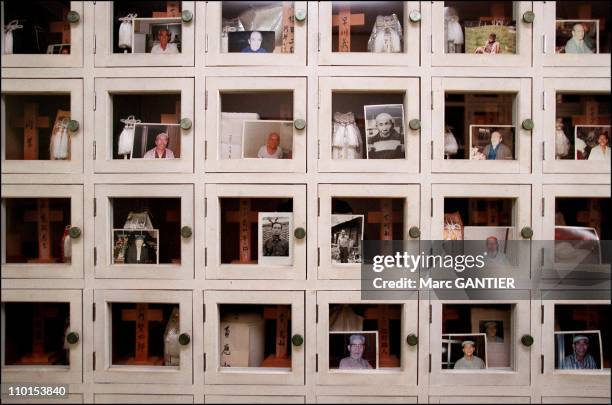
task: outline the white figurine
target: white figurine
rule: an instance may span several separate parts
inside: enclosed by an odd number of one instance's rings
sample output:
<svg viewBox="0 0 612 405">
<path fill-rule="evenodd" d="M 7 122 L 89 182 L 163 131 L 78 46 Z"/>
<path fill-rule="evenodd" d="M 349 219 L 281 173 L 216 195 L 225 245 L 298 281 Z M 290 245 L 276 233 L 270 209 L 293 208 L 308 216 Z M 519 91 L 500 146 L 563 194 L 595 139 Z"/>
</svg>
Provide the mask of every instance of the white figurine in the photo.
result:
<svg viewBox="0 0 612 405">
<path fill-rule="evenodd" d="M 464 42 L 464 37 L 463 30 L 459 21 L 459 17 L 456 10 L 451 7 L 445 7 L 444 10 L 445 34 L 446 53 L 461 53 Z"/>
<path fill-rule="evenodd" d="M 562 118 L 557 118 L 555 126 L 556 126 L 555 145 L 555 149 L 556 159 L 561 159 L 567 156 L 569 152 L 570 148 L 570 142 L 563 130 L 563 125 Z"/>
<path fill-rule="evenodd" d="M 333 120 L 332 149 L 332 159 L 362 159 L 363 153 L 362 140 L 360 131 L 356 124 L 354 115 L 352 112 L 344 113 L 335 112 Z"/>
<path fill-rule="evenodd" d="M 402 27 L 395 13 L 389 16 L 378 15 L 368 42 L 368 51 L 376 53 L 398 53 L 402 51 Z"/>
<path fill-rule="evenodd" d="M 448 126 L 445 126 L 444 143 L 444 151 L 446 159 L 449 159 L 453 155 L 457 154 L 458 150 L 458 144 L 454 135 L 452 132 L 452 127 Z"/>
</svg>

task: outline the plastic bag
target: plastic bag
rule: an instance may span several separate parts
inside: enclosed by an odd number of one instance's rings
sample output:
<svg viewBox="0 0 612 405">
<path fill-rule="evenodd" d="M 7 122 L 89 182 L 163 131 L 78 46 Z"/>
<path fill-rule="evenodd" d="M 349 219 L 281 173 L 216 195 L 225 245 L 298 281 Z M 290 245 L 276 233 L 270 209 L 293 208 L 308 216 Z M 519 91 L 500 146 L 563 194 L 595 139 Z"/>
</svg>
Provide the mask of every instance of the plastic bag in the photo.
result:
<svg viewBox="0 0 612 405">
<path fill-rule="evenodd" d="M 4 54 L 13 54 L 13 31 L 17 29 L 22 29 L 24 26 L 20 25 L 18 20 L 13 20 L 7 24 L 4 28 L 5 33 L 4 44 Z"/>
<path fill-rule="evenodd" d="M 122 49 L 131 48 L 132 46 L 132 26 L 133 20 L 136 16 L 136 14 L 128 14 L 128 16 L 119 19 L 122 22 L 119 28 L 118 37 L 118 47 Z"/>
<path fill-rule="evenodd" d="M 68 130 L 68 120 L 64 119 L 58 123 L 58 125 L 54 128 L 54 132 L 51 138 L 50 150 L 51 160 L 60 160 L 67 159 L 69 152 L 70 136 Z"/>
<path fill-rule="evenodd" d="M 120 121 L 126 124 L 124 128 L 119 137 L 118 146 L 118 155 L 130 155 L 132 151 L 134 140 L 134 135 L 135 129 L 134 124 L 140 122 L 140 120 L 136 120 L 134 116 L 132 115 L 125 119 L 121 119 Z"/>
</svg>

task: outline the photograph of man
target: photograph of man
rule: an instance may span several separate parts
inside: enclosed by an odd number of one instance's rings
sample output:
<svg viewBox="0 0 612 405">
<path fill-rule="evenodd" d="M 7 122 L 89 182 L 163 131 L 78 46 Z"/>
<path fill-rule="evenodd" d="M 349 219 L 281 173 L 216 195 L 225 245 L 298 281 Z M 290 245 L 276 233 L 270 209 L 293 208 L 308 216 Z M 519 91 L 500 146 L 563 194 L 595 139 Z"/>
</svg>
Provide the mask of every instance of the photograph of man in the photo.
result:
<svg viewBox="0 0 612 405">
<path fill-rule="evenodd" d="M 125 263 L 130 264 L 148 264 L 154 262 L 155 254 L 149 247 L 145 242 L 146 236 L 141 234 L 131 239 L 128 245 L 125 259 Z"/>
<path fill-rule="evenodd" d="M 487 339 L 487 343 L 499 343 L 503 342 L 503 338 L 498 335 L 498 322 L 496 321 L 486 321 L 484 324 L 484 330 L 486 334 Z"/>
<path fill-rule="evenodd" d="M 608 145 L 609 141 L 609 135 L 607 131 L 599 134 L 597 140 L 597 144 L 590 151 L 589 155 L 588 160 L 604 160 L 610 162 L 611 160 L 611 149 Z"/>
<path fill-rule="evenodd" d="M 489 236 L 486 240 L 486 256 L 485 260 L 487 265 L 500 266 L 509 266 L 510 263 L 505 254 L 499 250 L 499 242 L 496 236 Z"/>
<path fill-rule="evenodd" d="M 164 159 L 174 159 L 174 154 L 171 150 L 167 148 L 169 137 L 167 133 L 161 132 L 156 136 L 155 141 L 155 147 L 146 152 L 143 158 L 146 159 L 155 159 L 159 158 Z"/>
<path fill-rule="evenodd" d="M 491 33 L 488 38 L 488 39 L 487 43 L 483 46 L 479 47 L 476 48 L 475 53 L 480 54 L 496 54 L 501 53 L 501 48 L 500 44 L 496 39 L 496 35 L 495 33 Z"/>
<path fill-rule="evenodd" d="M 462 341 L 462 349 L 464 356 L 458 360 L 455 364 L 453 368 L 456 369 L 485 369 L 486 367 L 484 361 L 480 358 L 474 355 L 475 347 L 475 342 L 470 340 Z"/>
<path fill-rule="evenodd" d="M 170 43 L 171 34 L 169 30 L 165 28 L 161 28 L 158 33 L 158 39 L 159 43 L 157 43 L 152 47 L 151 52 L 153 54 L 178 54 L 179 52 L 177 45 L 173 43 Z"/>
<path fill-rule="evenodd" d="M 264 242 L 263 247 L 263 252 L 264 256 L 289 256 L 289 245 L 288 241 L 282 238 L 283 226 L 280 222 L 273 222 L 271 228 L 271 236 Z"/>
<path fill-rule="evenodd" d="M 241 53 L 267 53 L 265 48 L 261 47 L 263 40 L 263 36 L 261 32 L 257 31 L 253 31 L 250 35 L 248 41 L 249 46 L 242 49 Z"/>
<path fill-rule="evenodd" d="M 595 360 L 592 355 L 588 353 L 589 347 L 589 337 L 582 335 L 576 335 L 573 339 L 573 353 L 564 358 L 561 364 L 561 369 L 599 369 Z"/>
<path fill-rule="evenodd" d="M 584 54 L 592 54 L 593 50 L 589 46 L 585 40 L 585 27 L 582 23 L 578 23 L 573 25 L 572 31 L 571 33 L 572 37 L 568 40 L 565 46 L 565 53 Z"/>
<path fill-rule="evenodd" d="M 364 353 L 366 340 L 365 336 L 358 334 L 354 334 L 349 337 L 349 344 L 347 347 L 350 355 L 340 360 L 339 369 L 371 369 L 373 368 L 368 361 L 362 358 Z"/>
<path fill-rule="evenodd" d="M 395 129 L 393 119 L 390 114 L 384 112 L 377 115 L 375 119 L 375 123 L 378 133 L 375 135 L 367 139 L 368 147 L 368 159 L 402 159 L 405 157 L 403 136 Z"/>
<path fill-rule="evenodd" d="M 280 136 L 277 132 L 273 132 L 268 135 L 266 144 L 261 146 L 257 154 L 257 158 L 278 159 L 283 159 L 283 151 L 280 145 Z"/>
<path fill-rule="evenodd" d="M 503 139 L 501 133 L 498 131 L 493 131 L 491 134 L 490 142 L 484 149 L 483 154 L 486 160 L 512 160 L 512 152 L 508 146 L 503 143 Z"/>
<path fill-rule="evenodd" d="M 353 245 L 353 241 L 347 234 L 346 230 L 342 229 L 337 239 L 337 242 L 339 250 L 340 259 L 340 263 L 348 263 L 349 253 L 350 249 Z"/>
</svg>

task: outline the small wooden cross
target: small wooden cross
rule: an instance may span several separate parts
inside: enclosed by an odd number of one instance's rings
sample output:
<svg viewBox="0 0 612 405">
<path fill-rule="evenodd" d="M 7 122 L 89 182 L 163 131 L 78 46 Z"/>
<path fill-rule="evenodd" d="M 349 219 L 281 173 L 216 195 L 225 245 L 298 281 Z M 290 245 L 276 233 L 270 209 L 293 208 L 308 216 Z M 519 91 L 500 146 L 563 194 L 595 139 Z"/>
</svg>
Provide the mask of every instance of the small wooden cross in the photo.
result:
<svg viewBox="0 0 612 405">
<path fill-rule="evenodd" d="M 367 217 L 367 223 L 380 223 L 380 240 L 393 240 L 393 223 L 401 223 L 403 220 L 401 212 L 393 212 L 392 207 L 392 199 L 380 199 L 380 211 L 376 211 L 368 212 Z"/>
<path fill-rule="evenodd" d="M 161 322 L 163 318 L 162 310 L 158 309 L 149 309 L 149 304 L 143 303 L 137 303 L 135 309 L 128 309 L 122 310 L 122 321 L 132 321 L 136 323 L 135 328 L 136 338 L 135 359 L 128 360 L 127 364 L 142 365 L 157 365 L 163 363 L 163 358 L 153 358 L 149 357 L 149 322 Z"/>
<path fill-rule="evenodd" d="M 282 43 L 280 51 L 282 53 L 294 53 L 294 34 L 295 14 L 293 4 L 292 2 L 283 1 L 282 4 L 282 20 L 283 22 L 281 38 L 282 38 Z"/>
<path fill-rule="evenodd" d="M 343 7 L 339 9 L 339 15 L 332 15 L 332 26 L 338 26 L 339 37 L 338 52 L 350 52 L 351 44 L 351 26 L 361 26 L 365 24 L 365 16 L 363 13 L 357 14 L 351 14 L 350 7 Z"/>
<path fill-rule="evenodd" d="M 268 306 L 264 307 L 264 319 L 276 320 L 276 324 L 275 347 L 276 347 L 275 354 L 267 357 L 262 363 L 262 367 L 276 367 L 291 368 L 291 357 L 288 352 L 287 342 L 289 333 L 289 321 L 291 318 L 291 307 L 287 305 L 278 305 L 276 306 Z"/>
<path fill-rule="evenodd" d="M 35 211 L 29 211 L 25 213 L 24 222 L 37 222 L 38 232 L 38 258 L 27 260 L 31 263 L 54 263 L 58 261 L 58 259 L 51 257 L 51 241 L 50 228 L 51 222 L 63 222 L 63 212 L 59 210 L 51 211 L 49 205 L 49 198 L 37 198 L 38 209 Z"/>
<path fill-rule="evenodd" d="M 45 319 L 50 318 L 56 318 L 58 315 L 58 309 L 55 307 L 47 307 L 45 303 L 35 303 L 34 315 L 32 319 L 32 352 L 20 359 L 18 364 L 29 365 L 43 365 L 51 363 L 49 359 L 52 353 L 47 353 L 45 350 L 45 344 L 46 340 L 45 333 Z"/>
<path fill-rule="evenodd" d="M 258 213 L 251 210 L 251 200 L 248 198 L 242 198 L 238 201 L 240 206 L 239 211 L 232 211 L 227 213 L 227 222 L 234 223 L 239 223 L 239 260 L 231 263 L 250 264 L 255 264 L 258 262 L 251 260 L 252 243 L 251 232 L 252 223 L 257 224 L 258 222 Z"/>
<path fill-rule="evenodd" d="M 39 160 L 39 128 L 50 128 L 50 117 L 38 116 L 38 104 L 32 103 L 26 103 L 24 107 L 24 115 L 16 120 L 15 128 L 24 128 L 24 160 Z"/>
<path fill-rule="evenodd" d="M 390 320 L 397 320 L 401 319 L 401 313 L 399 308 L 395 306 L 392 307 L 389 305 L 382 304 L 375 307 L 366 309 L 364 313 L 364 319 L 372 320 L 376 320 L 379 334 L 379 367 L 400 367 L 400 360 L 394 355 L 390 355 L 390 345 L 389 328 Z"/>
</svg>

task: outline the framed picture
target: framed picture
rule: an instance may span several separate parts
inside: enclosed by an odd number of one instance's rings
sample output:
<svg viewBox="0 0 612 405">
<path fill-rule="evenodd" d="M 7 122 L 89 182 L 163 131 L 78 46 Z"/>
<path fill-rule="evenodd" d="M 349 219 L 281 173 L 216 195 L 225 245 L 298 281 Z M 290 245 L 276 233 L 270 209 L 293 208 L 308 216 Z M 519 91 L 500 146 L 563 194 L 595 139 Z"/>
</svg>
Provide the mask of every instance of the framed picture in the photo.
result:
<svg viewBox="0 0 612 405">
<path fill-rule="evenodd" d="M 243 122 L 242 139 L 242 158 L 292 159 L 293 146 L 293 121 L 257 120 L 246 120 Z"/>
<path fill-rule="evenodd" d="M 580 54 L 599 54 L 599 20 L 593 19 L 591 20 L 556 20 L 555 43 L 555 53 Z"/>
<path fill-rule="evenodd" d="M 511 125 L 469 125 L 470 143 L 470 160 L 515 160 L 515 127 Z"/>
<path fill-rule="evenodd" d="M 479 320 L 479 333 L 486 333 L 487 343 L 504 343 L 504 324 L 503 320 L 498 320 L 488 319 L 486 320 Z"/>
<path fill-rule="evenodd" d="M 575 160 L 605 160 L 605 155 L 599 150 L 602 150 L 601 145 L 603 143 L 607 148 L 607 153 L 610 154 L 610 125 L 575 125 L 574 144 L 574 156 Z M 600 143 L 600 136 L 605 137 L 605 144 L 604 142 Z"/>
<path fill-rule="evenodd" d="M 293 214 L 286 212 L 258 212 L 258 245 L 259 257 L 258 264 L 271 265 L 293 265 Z"/>
<path fill-rule="evenodd" d="M 591 227 L 571 226 L 555 226 L 555 263 L 571 263 L 577 265 L 601 264 L 602 260 L 600 240 L 596 229 Z"/>
<path fill-rule="evenodd" d="M 601 370 L 603 367 L 603 356 L 600 330 L 587 330 L 583 331 L 568 331 L 554 332 L 555 340 L 555 368 L 562 370 Z"/>
<path fill-rule="evenodd" d="M 514 231 L 515 227 L 499 226 L 464 226 L 463 230 L 464 234 L 464 239 L 470 241 L 470 250 L 474 249 L 479 252 L 486 252 L 487 254 L 485 262 L 487 267 L 494 266 L 514 266 L 518 265 L 518 249 L 511 243 L 506 242 L 515 239 Z"/>
<path fill-rule="evenodd" d="M 112 229 L 113 239 L 113 257 L 112 264 L 159 264 L 159 229 L 138 230 L 126 229 Z"/>
<path fill-rule="evenodd" d="M 180 124 L 138 123 L 134 124 L 134 140 L 130 159 L 148 159 L 163 158 L 167 159 L 180 158 Z"/>
<path fill-rule="evenodd" d="M 443 370 L 465 370 L 484 369 L 488 368 L 487 361 L 487 342 L 485 333 L 474 333 L 472 334 L 442 334 L 442 355 L 441 364 Z M 465 357 L 471 352 L 472 359 L 468 361 Z M 466 348 L 469 344 L 473 350 Z M 472 345 L 466 342 L 472 342 Z M 471 361 L 471 363 L 466 362 Z"/>
<path fill-rule="evenodd" d="M 365 105 L 364 110 L 367 153 L 367 159 L 405 159 L 404 120 L 404 108 L 403 104 L 386 104 L 384 105 Z"/>
<path fill-rule="evenodd" d="M 132 25 L 133 32 L 132 45 L 132 53 L 181 53 L 181 45 L 182 22 L 180 17 L 161 17 L 157 18 L 135 18 Z M 168 43 L 166 52 L 161 52 L 158 50 L 160 42 L 159 34 L 161 30 L 168 30 Z"/>
<path fill-rule="evenodd" d="M 502 17 L 483 17 L 478 21 L 466 21 L 464 25 L 465 29 L 465 53 L 490 54 L 516 54 L 516 27 L 515 22 Z"/>
<path fill-rule="evenodd" d="M 331 219 L 331 255 L 332 263 L 336 264 L 349 263 L 362 263 L 361 242 L 363 240 L 364 224 L 364 215 L 340 214 L 332 214 Z"/>
<path fill-rule="evenodd" d="M 370 370 L 379 368 L 378 331 L 329 331 L 329 369 L 336 371 L 347 371 L 354 372 L 360 370 Z"/>
<path fill-rule="evenodd" d="M 275 46 L 275 31 L 230 31 L 228 34 L 228 52 L 233 53 L 270 53 L 274 52 Z"/>
</svg>

